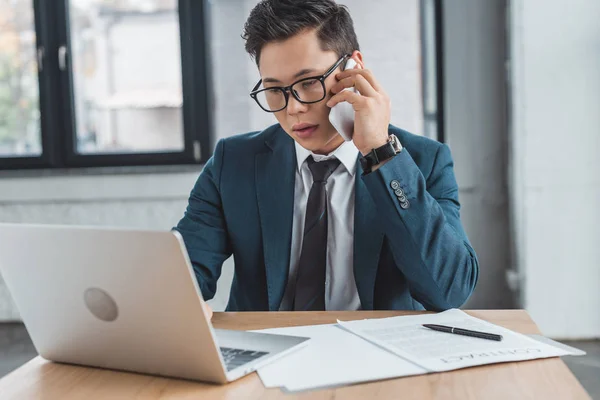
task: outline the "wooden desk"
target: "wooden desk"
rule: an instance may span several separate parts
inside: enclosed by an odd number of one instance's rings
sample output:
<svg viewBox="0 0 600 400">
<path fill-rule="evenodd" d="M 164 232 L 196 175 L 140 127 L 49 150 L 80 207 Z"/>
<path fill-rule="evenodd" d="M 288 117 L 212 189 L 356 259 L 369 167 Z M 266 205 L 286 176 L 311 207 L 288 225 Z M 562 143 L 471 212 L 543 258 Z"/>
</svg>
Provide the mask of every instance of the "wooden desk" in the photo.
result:
<svg viewBox="0 0 600 400">
<path fill-rule="evenodd" d="M 557 358 L 490 365 L 449 372 L 394 379 L 333 389 L 292 394 L 286 394 L 278 389 L 265 389 L 257 375 L 253 374 L 225 386 L 218 386 L 187 381 L 52 363 L 37 357 L 0 380 L 0 399 L 145 399 L 297 399 L 368 399 L 372 398 L 407 399 L 553 399 L 589 399 L 588 395 L 561 359 Z M 377 311 L 373 312 L 264 313 L 215 313 L 213 319 L 214 327 L 232 329 L 259 329 L 272 327 L 332 323 L 338 318 L 343 320 L 385 317 L 412 314 L 416 312 Z M 468 311 L 474 316 L 522 333 L 539 333 L 539 329 L 524 310 L 490 311 Z"/>
</svg>

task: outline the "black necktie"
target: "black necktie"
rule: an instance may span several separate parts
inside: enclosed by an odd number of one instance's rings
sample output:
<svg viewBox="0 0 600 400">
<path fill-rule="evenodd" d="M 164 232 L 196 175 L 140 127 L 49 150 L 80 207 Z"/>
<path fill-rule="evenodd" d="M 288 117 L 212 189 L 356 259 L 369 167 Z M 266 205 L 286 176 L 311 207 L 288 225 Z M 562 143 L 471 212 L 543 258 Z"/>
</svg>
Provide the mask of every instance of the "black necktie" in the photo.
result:
<svg viewBox="0 0 600 400">
<path fill-rule="evenodd" d="M 301 254 L 297 270 L 297 276 L 293 309 L 299 311 L 306 311 L 325 310 L 325 290 L 326 268 L 327 234 L 328 229 L 327 216 L 327 203 L 326 184 L 327 180 L 340 163 L 336 158 L 320 162 L 315 162 L 312 156 L 307 159 L 308 165 L 313 177 L 313 183 L 308 197 Z"/>
</svg>

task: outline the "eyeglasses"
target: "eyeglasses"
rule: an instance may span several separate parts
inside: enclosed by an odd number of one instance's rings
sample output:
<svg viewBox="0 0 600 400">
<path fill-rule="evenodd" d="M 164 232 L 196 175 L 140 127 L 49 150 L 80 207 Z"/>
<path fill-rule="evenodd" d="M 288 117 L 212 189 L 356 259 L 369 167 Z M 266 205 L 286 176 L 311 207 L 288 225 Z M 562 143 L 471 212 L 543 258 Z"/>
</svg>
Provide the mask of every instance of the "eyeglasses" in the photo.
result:
<svg viewBox="0 0 600 400">
<path fill-rule="evenodd" d="M 289 100 L 289 92 L 293 95 L 295 99 L 304 104 L 310 104 L 322 101 L 326 96 L 325 79 L 339 67 L 341 63 L 348 59 L 351 55 L 347 54 L 343 56 L 322 75 L 304 78 L 286 87 L 271 87 L 258 89 L 262 83 L 261 79 L 251 91 L 250 95 L 265 112 L 275 112 L 283 110 L 287 107 Z"/>
</svg>

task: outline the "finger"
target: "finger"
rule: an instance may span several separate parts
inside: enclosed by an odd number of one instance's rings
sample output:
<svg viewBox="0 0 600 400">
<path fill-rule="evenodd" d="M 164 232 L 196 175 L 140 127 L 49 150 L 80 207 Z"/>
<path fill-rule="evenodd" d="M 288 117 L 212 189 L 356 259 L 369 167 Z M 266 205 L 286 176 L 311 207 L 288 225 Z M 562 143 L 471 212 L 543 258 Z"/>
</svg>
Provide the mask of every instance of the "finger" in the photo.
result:
<svg viewBox="0 0 600 400">
<path fill-rule="evenodd" d="M 354 76 L 349 76 L 343 79 L 342 79 L 334 84 L 331 88 L 331 92 L 335 94 L 347 88 L 352 88 L 355 84 L 355 80 Z"/>
<path fill-rule="evenodd" d="M 355 88 L 363 95 L 369 97 L 376 97 L 379 93 L 363 75 L 356 75 L 352 78 L 354 78 L 355 84 Z"/>
<path fill-rule="evenodd" d="M 377 95 L 377 91 L 370 85 L 362 75 L 354 75 L 343 79 L 335 84 L 331 89 L 331 93 L 337 94 L 345 89 L 355 87 L 361 94 L 369 97 L 373 97 Z"/>
<path fill-rule="evenodd" d="M 377 92 L 381 92 L 383 89 L 375 78 L 371 70 L 365 69 L 352 69 L 350 70 L 346 70 L 336 74 L 336 78 L 340 80 L 350 76 L 360 75 L 364 77 Z"/>
<path fill-rule="evenodd" d="M 355 111 L 359 110 L 364 103 L 366 99 L 359 94 L 352 91 L 343 91 L 333 96 L 326 104 L 330 107 L 334 107 L 337 103 L 338 104 L 342 102 L 346 102 L 350 103 L 353 107 Z"/>
<path fill-rule="evenodd" d="M 204 308 L 206 313 L 209 320 L 212 319 L 213 314 L 213 310 L 212 309 L 208 304 L 204 303 Z"/>
</svg>

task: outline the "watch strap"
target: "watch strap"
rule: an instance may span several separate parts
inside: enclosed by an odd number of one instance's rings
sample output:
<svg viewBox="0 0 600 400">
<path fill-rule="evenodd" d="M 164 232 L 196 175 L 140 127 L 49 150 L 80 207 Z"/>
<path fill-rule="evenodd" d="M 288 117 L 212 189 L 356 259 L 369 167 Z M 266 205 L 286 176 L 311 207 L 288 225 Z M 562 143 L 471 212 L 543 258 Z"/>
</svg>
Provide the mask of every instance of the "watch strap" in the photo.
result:
<svg viewBox="0 0 600 400">
<path fill-rule="evenodd" d="M 364 156 L 360 157 L 360 161 L 363 172 L 366 174 L 371 172 L 373 166 L 378 164 L 388 159 L 393 157 L 400 152 L 402 148 L 394 135 L 390 135 L 390 138 L 387 143 L 373 150 Z"/>
</svg>

